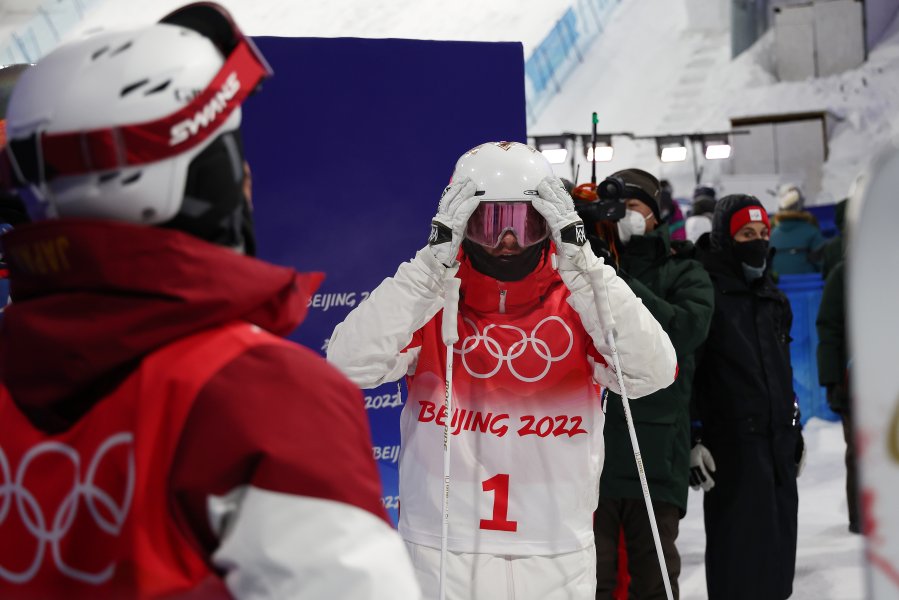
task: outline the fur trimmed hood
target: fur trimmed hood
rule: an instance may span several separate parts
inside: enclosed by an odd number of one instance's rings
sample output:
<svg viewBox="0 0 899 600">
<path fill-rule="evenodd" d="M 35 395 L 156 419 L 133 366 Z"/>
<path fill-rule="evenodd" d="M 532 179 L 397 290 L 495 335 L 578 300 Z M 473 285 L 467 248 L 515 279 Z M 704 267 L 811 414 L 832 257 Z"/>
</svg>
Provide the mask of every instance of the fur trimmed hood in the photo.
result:
<svg viewBox="0 0 899 600">
<path fill-rule="evenodd" d="M 819 226 L 818 222 L 815 216 L 808 211 L 802 210 L 781 210 L 774 215 L 773 222 L 775 226 L 787 221 L 805 221 L 817 227 Z"/>
</svg>

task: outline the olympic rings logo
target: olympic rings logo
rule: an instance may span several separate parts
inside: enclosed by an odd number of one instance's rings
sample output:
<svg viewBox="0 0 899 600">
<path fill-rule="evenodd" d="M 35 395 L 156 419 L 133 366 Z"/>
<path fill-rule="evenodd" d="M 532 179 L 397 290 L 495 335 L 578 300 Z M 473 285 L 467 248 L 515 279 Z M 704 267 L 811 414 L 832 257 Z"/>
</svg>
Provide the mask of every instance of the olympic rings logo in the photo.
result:
<svg viewBox="0 0 899 600">
<path fill-rule="evenodd" d="M 553 364 L 566 358 L 572 349 L 574 341 L 573 333 L 569 326 L 558 316 L 549 316 L 540 321 L 529 334 L 522 329 L 512 325 L 487 324 L 482 334 L 474 322 L 467 318 L 462 319 L 473 329 L 473 334 L 464 338 L 460 349 L 456 349 L 455 353 L 461 355 L 463 366 L 471 376 L 480 379 L 487 379 L 497 374 L 505 364 L 512 375 L 520 381 L 529 383 L 542 380 L 548 373 Z M 568 346 L 560 356 L 554 356 L 547 342 L 539 337 L 538 333 L 545 324 L 555 321 L 560 324 L 568 336 Z M 531 377 L 524 375 L 517 371 L 513 362 L 524 354 L 528 348 L 533 349 L 537 356 L 546 362 L 540 375 Z M 467 361 L 467 356 L 482 344 L 487 353 L 498 361 L 496 365 L 490 372 L 482 373 L 474 371 Z M 504 351 L 499 342 L 489 335 L 494 328 L 513 331 L 521 337 Z"/>
<path fill-rule="evenodd" d="M 14 477 L 7 457 L 0 446 L 0 526 L 4 523 L 14 504 L 20 520 L 27 530 L 38 542 L 37 552 L 29 567 L 19 572 L 11 571 L 0 565 L 0 577 L 12 583 L 21 584 L 31 581 L 40 569 L 49 545 L 54 564 L 61 573 L 75 580 L 96 585 L 104 584 L 114 575 L 115 562 L 94 573 L 80 570 L 66 563 L 61 551 L 60 542 L 71 528 L 78 514 L 79 504 L 82 499 L 97 526 L 109 535 L 118 536 L 127 517 L 135 489 L 136 471 L 132 433 L 121 432 L 106 439 L 97 450 L 87 469 L 85 479 L 81 481 L 81 458 L 77 450 L 65 444 L 53 441 L 43 442 L 29 449 L 22 458 Z M 37 499 L 23 484 L 31 462 L 41 455 L 57 454 L 68 460 L 73 468 L 74 479 L 72 487 L 49 521 Z M 98 470 L 107 454 L 117 446 L 128 446 L 127 483 L 123 500 L 120 505 L 105 491 L 97 487 L 94 482 Z M 106 515 L 98 509 L 98 505 L 105 510 Z"/>
</svg>

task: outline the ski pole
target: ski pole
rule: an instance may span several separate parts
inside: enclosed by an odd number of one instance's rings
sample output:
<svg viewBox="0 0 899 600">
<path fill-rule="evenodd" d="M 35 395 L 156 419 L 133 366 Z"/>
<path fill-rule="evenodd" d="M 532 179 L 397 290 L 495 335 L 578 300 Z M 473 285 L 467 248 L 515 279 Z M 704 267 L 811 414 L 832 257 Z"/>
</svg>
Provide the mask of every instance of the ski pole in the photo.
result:
<svg viewBox="0 0 899 600">
<path fill-rule="evenodd" d="M 443 510 L 441 540 L 439 595 L 439 600 L 445 600 L 446 594 L 446 569 L 448 546 L 449 505 L 450 477 L 451 424 L 452 410 L 452 375 L 454 352 L 454 346 L 458 339 L 457 317 L 459 294 L 461 280 L 455 277 L 456 269 L 449 269 L 444 283 L 445 293 L 445 301 L 442 318 L 442 336 L 446 349 L 446 363 L 445 396 L 444 406 L 446 411 L 444 430 L 443 479 L 444 486 L 443 493 Z"/>
<path fill-rule="evenodd" d="M 627 425 L 633 449 L 639 477 L 657 553 L 659 563 L 668 600 L 673 600 L 673 594 L 662 549 L 660 537 L 652 504 L 645 472 L 625 386 L 613 331 L 614 325 L 602 268 L 598 268 L 587 272 L 594 293 L 599 321 L 612 354 L 613 364 L 617 377 Z"/>
</svg>

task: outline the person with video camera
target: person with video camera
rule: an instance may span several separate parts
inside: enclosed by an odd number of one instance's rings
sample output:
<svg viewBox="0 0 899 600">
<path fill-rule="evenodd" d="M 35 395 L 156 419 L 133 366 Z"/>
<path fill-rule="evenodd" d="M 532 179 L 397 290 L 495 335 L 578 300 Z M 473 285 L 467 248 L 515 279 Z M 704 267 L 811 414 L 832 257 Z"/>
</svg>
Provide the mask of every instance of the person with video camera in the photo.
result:
<svg viewBox="0 0 899 600">
<path fill-rule="evenodd" d="M 637 168 L 619 171 L 600 183 L 598 199 L 590 200 L 589 189 L 580 188 L 576 204 L 596 254 L 617 257 L 618 273 L 661 325 L 675 348 L 679 369 L 675 383 L 631 405 L 672 590 L 678 596 L 677 578 L 680 571 L 680 559 L 675 544 L 680 520 L 686 513 L 689 474 L 690 442 L 689 408 L 695 351 L 705 339 L 712 317 L 714 293 L 710 279 L 699 262 L 687 258 L 692 252 L 691 242 L 671 242 L 668 228 L 660 225 L 660 184 L 654 176 Z M 665 591 L 620 397 L 612 392 L 607 393 L 605 434 L 606 460 L 601 478 L 599 503 L 594 523 L 597 552 L 597 599 L 611 598 L 617 584 L 619 535 L 622 531 L 627 550 L 627 565 L 631 577 L 629 597 L 638 599 L 665 598 Z"/>
</svg>

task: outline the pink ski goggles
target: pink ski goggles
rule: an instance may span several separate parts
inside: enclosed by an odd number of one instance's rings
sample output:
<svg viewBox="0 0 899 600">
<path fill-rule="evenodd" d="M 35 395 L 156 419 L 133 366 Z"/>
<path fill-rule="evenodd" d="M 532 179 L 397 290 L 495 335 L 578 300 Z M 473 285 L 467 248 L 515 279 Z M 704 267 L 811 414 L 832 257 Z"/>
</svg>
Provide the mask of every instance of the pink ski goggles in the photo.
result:
<svg viewBox="0 0 899 600">
<path fill-rule="evenodd" d="M 528 247 L 543 241 L 548 237 L 549 233 L 547 223 L 540 213 L 528 201 L 516 201 L 514 202 L 481 202 L 468 221 L 465 236 L 472 241 L 491 248 L 497 247 L 507 232 L 513 233 L 521 247 Z"/>
</svg>

